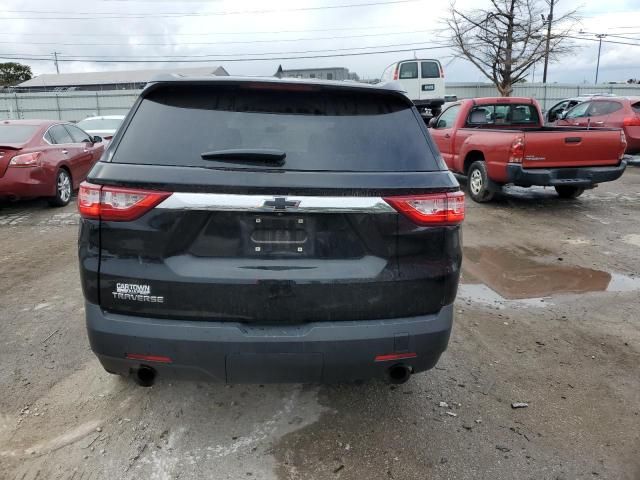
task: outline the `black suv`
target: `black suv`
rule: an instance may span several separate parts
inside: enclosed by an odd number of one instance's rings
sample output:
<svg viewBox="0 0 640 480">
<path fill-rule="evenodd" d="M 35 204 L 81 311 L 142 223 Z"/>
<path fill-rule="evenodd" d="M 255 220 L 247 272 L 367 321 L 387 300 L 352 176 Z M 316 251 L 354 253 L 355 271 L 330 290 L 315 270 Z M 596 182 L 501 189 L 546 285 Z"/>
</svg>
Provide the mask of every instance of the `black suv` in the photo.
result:
<svg viewBox="0 0 640 480">
<path fill-rule="evenodd" d="M 432 368 L 448 345 L 461 262 L 461 225 L 464 215 L 464 198 L 454 177 L 448 171 L 411 100 L 393 86 L 372 86 L 354 83 L 222 77 L 190 78 L 169 76 L 152 82 L 145 88 L 99 163 L 95 165 L 79 194 L 80 226 L 79 255 L 90 344 L 106 371 L 133 376 L 141 384 L 150 385 L 158 374 L 233 383 L 354 381 L 377 377 L 403 383 L 411 374 Z"/>
</svg>

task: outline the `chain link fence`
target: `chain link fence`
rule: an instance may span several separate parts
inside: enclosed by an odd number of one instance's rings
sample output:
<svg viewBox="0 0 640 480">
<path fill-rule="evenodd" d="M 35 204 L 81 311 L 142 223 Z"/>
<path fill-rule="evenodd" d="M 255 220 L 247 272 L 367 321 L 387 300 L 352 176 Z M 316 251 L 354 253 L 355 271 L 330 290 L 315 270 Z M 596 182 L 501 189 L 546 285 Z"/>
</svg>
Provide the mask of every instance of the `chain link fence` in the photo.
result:
<svg viewBox="0 0 640 480">
<path fill-rule="evenodd" d="M 69 121 L 78 121 L 90 116 L 126 114 L 134 103 L 141 90 L 121 90 L 119 91 L 97 91 L 31 93 L 6 93 L 0 94 L 0 119 L 53 119 Z"/>
</svg>

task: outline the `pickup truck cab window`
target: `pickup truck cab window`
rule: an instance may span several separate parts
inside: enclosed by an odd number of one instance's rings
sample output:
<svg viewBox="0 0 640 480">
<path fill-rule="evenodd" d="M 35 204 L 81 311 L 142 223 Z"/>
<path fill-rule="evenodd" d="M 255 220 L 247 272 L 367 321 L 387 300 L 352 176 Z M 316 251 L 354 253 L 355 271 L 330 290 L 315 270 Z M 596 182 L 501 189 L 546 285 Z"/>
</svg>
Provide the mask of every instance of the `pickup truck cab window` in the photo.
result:
<svg viewBox="0 0 640 480">
<path fill-rule="evenodd" d="M 442 113 L 438 119 L 435 129 L 452 128 L 456 118 L 460 110 L 460 105 L 454 105 L 449 108 Z"/>
<path fill-rule="evenodd" d="M 532 104 L 499 104 L 491 105 L 474 106 L 470 111 L 467 121 L 467 125 L 472 126 L 485 125 L 502 126 L 531 124 L 532 125 L 538 125 L 540 121 L 538 115 L 537 109 Z"/>
</svg>

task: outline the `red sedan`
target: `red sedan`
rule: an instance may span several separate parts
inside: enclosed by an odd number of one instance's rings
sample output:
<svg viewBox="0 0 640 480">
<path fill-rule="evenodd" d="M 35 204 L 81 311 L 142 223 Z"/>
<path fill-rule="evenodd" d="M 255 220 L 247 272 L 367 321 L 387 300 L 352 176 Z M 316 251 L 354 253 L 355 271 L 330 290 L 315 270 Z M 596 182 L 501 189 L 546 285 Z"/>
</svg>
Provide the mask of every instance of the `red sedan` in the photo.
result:
<svg viewBox="0 0 640 480">
<path fill-rule="evenodd" d="M 65 122 L 46 120 L 0 120 L 0 198 L 18 199 L 22 198 L 47 197 L 52 206 L 63 206 L 68 204 L 73 192 L 86 177 L 90 169 L 103 153 L 104 147 L 101 137 L 92 137 L 75 125 Z"/>
<path fill-rule="evenodd" d="M 627 142 L 627 153 L 640 153 L 640 98 L 614 97 L 596 97 L 588 101 L 578 104 L 567 112 L 562 114 L 555 124 L 559 126 L 610 127 L 623 129 Z"/>
</svg>

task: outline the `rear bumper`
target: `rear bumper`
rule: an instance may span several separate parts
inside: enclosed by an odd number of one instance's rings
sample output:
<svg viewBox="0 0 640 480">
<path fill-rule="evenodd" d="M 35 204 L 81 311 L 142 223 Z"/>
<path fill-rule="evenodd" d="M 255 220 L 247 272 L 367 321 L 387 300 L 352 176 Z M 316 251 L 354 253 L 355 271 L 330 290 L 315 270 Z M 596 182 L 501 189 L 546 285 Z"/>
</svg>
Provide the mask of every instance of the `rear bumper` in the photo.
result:
<svg viewBox="0 0 640 480">
<path fill-rule="evenodd" d="M 557 168 L 549 169 L 526 169 L 518 164 L 511 164 L 507 165 L 507 182 L 519 186 L 527 187 L 536 185 L 539 186 L 573 186 L 589 188 L 597 184 L 616 180 L 624 173 L 627 163 L 623 159 L 618 166 L 606 167 Z"/>
<path fill-rule="evenodd" d="M 46 196 L 53 196 L 55 193 L 55 186 L 53 181 L 44 181 L 44 173 L 41 168 L 37 167 L 31 168 L 22 168 L 8 167 L 2 177 L 0 177 L 0 197 L 18 198 L 22 198 Z"/>
<path fill-rule="evenodd" d="M 159 378 L 172 377 L 233 383 L 290 383 L 343 382 L 385 377 L 389 367 L 401 363 L 410 366 L 415 373 L 433 368 L 447 346 L 452 325 L 453 305 L 445 306 L 436 314 L 417 317 L 366 321 L 320 322 L 301 325 L 271 326 L 256 326 L 232 322 L 177 321 L 121 315 L 105 312 L 97 305 L 86 303 L 86 321 L 91 348 L 108 371 L 127 375 L 143 364 L 155 368 Z M 172 360 L 169 364 L 126 359 L 126 354 L 136 354 L 166 356 Z M 417 354 L 413 359 L 374 361 L 377 355 L 408 352 Z"/>
</svg>

